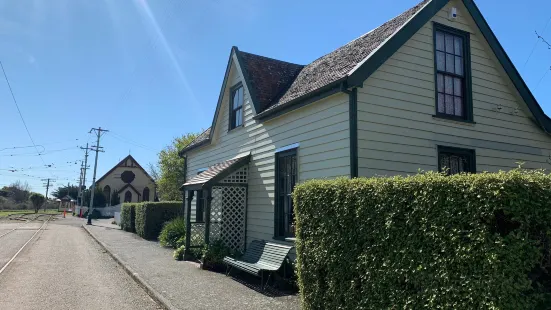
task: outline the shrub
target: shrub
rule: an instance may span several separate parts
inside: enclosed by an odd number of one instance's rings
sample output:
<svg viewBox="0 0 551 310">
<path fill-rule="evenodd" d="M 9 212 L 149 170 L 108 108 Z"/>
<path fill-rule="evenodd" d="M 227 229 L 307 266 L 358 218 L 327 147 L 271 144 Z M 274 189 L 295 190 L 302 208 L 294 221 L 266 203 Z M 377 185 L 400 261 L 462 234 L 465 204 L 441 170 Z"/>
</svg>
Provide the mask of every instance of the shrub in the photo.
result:
<svg viewBox="0 0 551 310">
<path fill-rule="evenodd" d="M 173 256 L 174 259 L 179 261 L 183 260 L 183 258 L 185 251 L 185 245 L 183 245 L 179 247 L 174 251 Z"/>
<path fill-rule="evenodd" d="M 235 253 L 228 247 L 224 243 L 221 239 L 219 239 L 210 241 L 209 245 L 205 245 L 203 248 L 201 260 L 202 260 L 204 266 L 209 269 L 218 269 L 224 265 L 223 262 L 224 257 L 229 256 L 234 257 Z"/>
<path fill-rule="evenodd" d="M 120 223 L 121 229 L 122 229 L 129 232 L 136 232 L 135 227 L 135 216 L 136 203 L 125 203 L 121 205 Z"/>
<path fill-rule="evenodd" d="M 97 219 L 102 218 L 100 211 L 96 209 L 93 209 L 92 212 L 92 219 Z M 86 211 L 83 216 L 85 218 L 89 217 L 88 216 L 88 211 Z"/>
<path fill-rule="evenodd" d="M 406 177 L 360 179 L 314 180 L 297 186 L 293 192 L 297 221 L 297 266 L 303 309 L 417 309 L 421 308 L 486 309 L 547 309 L 551 301 L 550 257 L 551 231 L 551 177 L 541 171 L 514 170 L 507 172 L 446 176 L 436 173 L 429 173 Z"/>
<path fill-rule="evenodd" d="M 186 227 L 186 222 L 184 217 L 178 217 L 165 223 L 161 232 L 159 236 L 159 239 L 161 246 L 172 247 L 176 249 L 183 244 L 182 241 L 183 239 L 185 243 Z"/>
<path fill-rule="evenodd" d="M 136 206 L 136 217 L 135 221 L 136 233 L 145 239 L 152 240 L 156 240 L 161 232 L 164 223 L 177 217 L 182 209 L 182 202 L 145 202 Z"/>
</svg>

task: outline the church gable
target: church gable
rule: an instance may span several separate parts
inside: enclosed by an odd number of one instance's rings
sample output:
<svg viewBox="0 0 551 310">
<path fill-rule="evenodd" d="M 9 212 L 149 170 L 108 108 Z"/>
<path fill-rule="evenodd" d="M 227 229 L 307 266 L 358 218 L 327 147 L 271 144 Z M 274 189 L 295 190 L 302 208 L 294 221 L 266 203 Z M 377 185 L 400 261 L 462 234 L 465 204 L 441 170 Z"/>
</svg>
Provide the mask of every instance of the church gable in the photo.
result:
<svg viewBox="0 0 551 310">
<path fill-rule="evenodd" d="M 145 201 L 151 201 L 153 198 L 156 186 L 154 181 L 151 177 L 131 155 L 128 155 L 104 175 L 96 182 L 97 186 L 105 193 L 107 197 L 114 192 L 120 195 L 121 201 L 126 201 L 129 196 L 131 202 Z M 130 194 L 126 192 L 132 192 Z"/>
</svg>

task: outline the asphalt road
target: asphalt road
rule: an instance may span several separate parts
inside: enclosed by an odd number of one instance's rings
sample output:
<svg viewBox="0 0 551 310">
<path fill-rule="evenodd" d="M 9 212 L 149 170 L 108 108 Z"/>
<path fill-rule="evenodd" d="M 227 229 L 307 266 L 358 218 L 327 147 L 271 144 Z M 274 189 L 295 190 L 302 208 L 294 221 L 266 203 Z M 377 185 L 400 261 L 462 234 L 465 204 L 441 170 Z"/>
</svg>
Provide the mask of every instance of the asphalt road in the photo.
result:
<svg viewBox="0 0 551 310">
<path fill-rule="evenodd" d="M 131 309 L 159 309 L 158 305 L 118 266 L 110 256 L 101 249 L 81 227 L 83 221 L 69 217 L 65 219 L 60 218 L 47 224 L 45 229 L 37 234 L 34 238 L 7 268 L 0 275 L 0 310 L 33 309 L 114 309 L 118 310 Z M 22 245 L 26 243 L 41 225 L 41 222 L 32 222 L 0 238 L 0 270 L 9 261 Z M 21 224 L 0 221 L 0 236 Z"/>
</svg>

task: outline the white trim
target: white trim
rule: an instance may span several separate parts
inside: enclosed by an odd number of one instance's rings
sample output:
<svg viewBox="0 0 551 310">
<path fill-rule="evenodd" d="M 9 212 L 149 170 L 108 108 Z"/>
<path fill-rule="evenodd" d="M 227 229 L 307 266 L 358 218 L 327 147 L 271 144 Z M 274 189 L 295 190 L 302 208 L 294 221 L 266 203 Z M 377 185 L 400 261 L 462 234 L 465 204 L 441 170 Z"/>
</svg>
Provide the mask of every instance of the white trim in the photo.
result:
<svg viewBox="0 0 551 310">
<path fill-rule="evenodd" d="M 432 3 L 432 1 L 429 1 L 420 9 L 406 22 L 400 27 L 390 36 L 366 57 L 360 62 L 350 71 L 348 72 L 347 76 L 350 76 L 360 67 L 374 54 L 381 48 L 391 39 L 415 17 L 422 11 L 426 8 L 425 7 Z"/>
<path fill-rule="evenodd" d="M 299 143 L 296 143 L 289 145 L 279 148 L 275 150 L 275 153 L 277 153 L 293 149 L 298 148 L 300 144 Z"/>
</svg>

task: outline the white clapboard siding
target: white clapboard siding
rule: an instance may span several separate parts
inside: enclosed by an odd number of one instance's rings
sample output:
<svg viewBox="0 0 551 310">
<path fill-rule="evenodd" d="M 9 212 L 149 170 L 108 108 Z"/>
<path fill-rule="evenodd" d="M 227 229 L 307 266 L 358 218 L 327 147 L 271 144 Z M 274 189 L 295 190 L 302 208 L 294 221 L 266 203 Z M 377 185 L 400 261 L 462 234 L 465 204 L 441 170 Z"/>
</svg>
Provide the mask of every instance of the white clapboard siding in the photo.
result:
<svg viewBox="0 0 551 310">
<path fill-rule="evenodd" d="M 521 98 L 461 1 L 453 0 L 425 25 L 369 78 L 364 83 L 364 87 L 359 89 L 358 104 L 359 176 L 414 174 L 419 170 L 438 170 L 437 145 L 452 146 L 475 149 L 477 171 L 493 171 L 506 170 L 517 167 L 519 162 L 523 162 L 525 168 L 551 168 L 550 161 L 551 138 L 533 120 Z M 474 124 L 450 121 L 435 118 L 435 93 L 433 43 L 433 21 L 470 32 L 471 36 L 472 80 Z M 460 16 L 453 22 L 447 18 L 451 6 L 458 8 Z"/>
<path fill-rule="evenodd" d="M 296 143 L 300 144 L 298 151 L 299 182 L 314 178 L 331 178 L 350 175 L 349 125 L 348 96 L 344 94 L 337 94 L 269 121 L 259 122 L 253 119 L 254 113 L 248 90 L 244 91 L 244 127 L 228 132 L 229 110 L 229 88 L 241 81 L 246 88 L 240 70 L 232 65 L 214 134 L 214 140 L 211 144 L 188 153 L 188 179 L 196 174 L 198 169 L 208 167 L 215 164 L 250 152 L 252 157 L 249 167 L 247 216 L 247 243 L 254 239 L 272 240 L 274 229 L 274 171 L 275 149 Z M 195 200 L 192 204 L 192 216 L 195 209 Z"/>
</svg>

